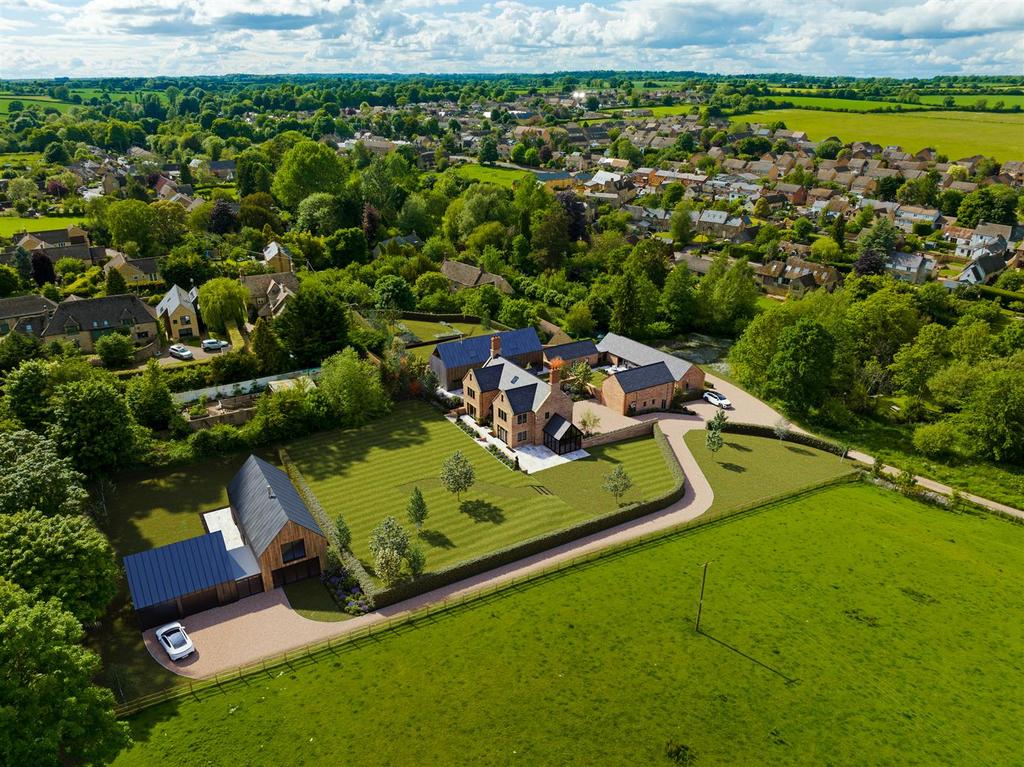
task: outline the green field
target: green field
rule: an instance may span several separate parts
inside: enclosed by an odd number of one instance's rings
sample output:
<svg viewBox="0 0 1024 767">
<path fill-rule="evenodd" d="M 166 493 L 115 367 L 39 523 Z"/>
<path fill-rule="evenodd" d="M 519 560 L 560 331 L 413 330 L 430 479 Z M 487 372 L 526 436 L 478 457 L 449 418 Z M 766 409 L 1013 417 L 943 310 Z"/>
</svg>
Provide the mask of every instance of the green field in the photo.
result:
<svg viewBox="0 0 1024 767">
<path fill-rule="evenodd" d="M 899 108 L 905 111 L 918 111 L 928 108 L 919 105 L 898 103 L 876 100 L 863 100 L 808 96 L 794 95 L 785 95 L 785 100 L 798 106 L 810 106 L 825 110 L 849 110 L 859 112 L 865 112 L 882 109 L 894 109 Z"/>
<path fill-rule="evenodd" d="M 433 322 L 413 320 L 401 320 L 400 322 L 421 341 L 431 341 L 436 338 L 440 340 L 454 340 L 454 337 L 441 338 L 442 335 L 454 329 L 463 333 L 465 337 L 470 337 L 486 331 L 481 324 L 473 323 L 465 323 L 455 322 L 444 325 L 438 322 Z M 409 351 L 414 356 L 420 359 L 428 359 L 436 346 L 436 342 L 425 345 L 415 347 Z"/>
<path fill-rule="evenodd" d="M 39 231 L 56 229 L 82 223 L 84 217 L 47 217 L 29 218 L 5 216 L 0 216 L 0 237 L 6 238 L 23 231 Z"/>
<path fill-rule="evenodd" d="M 1003 101 L 1006 107 L 1020 106 L 1024 109 L 1024 95 L 968 94 L 953 95 L 954 103 L 958 106 L 975 106 L 979 100 L 987 101 L 987 108 L 991 108 L 996 101 Z M 920 97 L 921 103 L 931 105 L 942 105 L 947 96 L 943 95 L 926 95 Z"/>
<path fill-rule="evenodd" d="M 930 111 L 923 113 L 885 114 L 856 114 L 794 109 L 760 111 L 732 118 L 732 123 L 784 121 L 788 129 L 805 131 L 813 141 L 835 136 L 846 142 L 871 141 L 884 145 L 896 144 L 913 153 L 930 146 L 953 160 L 977 154 L 992 156 L 999 160 L 1024 159 L 1024 114 L 1003 114 Z"/>
<path fill-rule="evenodd" d="M 625 504 L 659 496 L 671 489 L 675 481 L 657 443 L 649 437 L 592 449 L 590 457 L 530 475 L 510 470 L 432 408 L 420 403 L 399 404 L 391 415 L 358 429 L 327 432 L 290 444 L 287 451 L 329 515 L 341 515 L 351 529 L 353 553 L 369 564 L 368 539 L 373 528 L 390 514 L 409 529 L 405 508 L 412 488 L 418 486 L 424 494 L 430 515 L 417 539 L 426 554 L 428 571 L 437 569 L 615 510 L 614 498 L 600 489 L 604 477 L 616 463 L 624 463 L 635 484 L 622 499 Z M 444 490 L 438 477 L 443 459 L 460 449 L 476 469 L 476 485 L 459 499 Z"/>
<path fill-rule="evenodd" d="M 0 153 L 0 167 L 10 166 L 23 167 L 28 166 L 43 159 L 42 153 L 36 152 L 10 152 L 8 153 Z"/>
<path fill-rule="evenodd" d="M 0 115 L 4 115 L 9 114 L 9 103 L 14 100 L 21 101 L 26 108 L 31 106 L 48 107 L 54 108 L 61 112 L 65 112 L 75 105 L 65 102 L 58 101 L 48 96 L 42 95 L 22 96 L 2 95 L 0 98 Z"/>
<path fill-rule="evenodd" d="M 530 172 L 499 166 L 484 166 L 474 163 L 459 165 L 455 171 L 458 175 L 466 179 L 489 183 L 510 188 L 519 181 L 533 179 L 534 175 Z"/>
<path fill-rule="evenodd" d="M 146 710 L 130 719 L 136 745 L 115 762 L 120 767 L 170 762 L 182 765 L 371 765 L 417 764 L 800 765 L 1016 764 L 1020 759 L 1019 724 L 1024 713 L 1019 584 L 1024 574 L 1024 529 L 995 517 L 951 514 L 864 484 L 835 487 L 562 572 L 323 656 L 317 663 L 269 673 Z M 700 634 L 692 630 L 703 562 L 710 563 Z M 688 747 L 693 761 L 667 759 L 668 743 Z"/>
</svg>

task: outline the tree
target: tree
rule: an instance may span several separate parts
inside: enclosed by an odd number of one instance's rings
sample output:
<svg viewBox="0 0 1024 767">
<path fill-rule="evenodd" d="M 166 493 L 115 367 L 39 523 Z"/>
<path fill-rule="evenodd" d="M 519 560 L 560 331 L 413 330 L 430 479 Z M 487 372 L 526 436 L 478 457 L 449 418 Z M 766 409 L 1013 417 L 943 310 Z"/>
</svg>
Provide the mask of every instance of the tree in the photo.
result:
<svg viewBox="0 0 1024 767">
<path fill-rule="evenodd" d="M 143 374 L 130 379 L 126 386 L 126 399 L 129 409 L 138 423 L 153 429 L 166 429 L 174 416 L 176 408 L 165 373 L 155 359 L 150 359 Z"/>
<path fill-rule="evenodd" d="M 568 218 L 568 226 L 567 233 L 571 242 L 587 239 L 586 207 L 582 199 L 573 190 L 566 190 L 557 193 L 554 198 L 562 207 Z"/>
<path fill-rule="evenodd" d="M 490 164 L 496 162 L 499 158 L 496 141 L 492 136 L 487 136 L 481 140 L 478 156 L 478 159 L 481 164 Z"/>
<path fill-rule="evenodd" d="M 738 334 L 755 314 L 760 291 L 754 279 L 753 271 L 746 259 L 738 259 L 730 266 L 724 254 L 720 254 L 713 261 L 708 273 L 698 281 L 695 293 L 697 324 L 708 331 L 725 334 Z"/>
<path fill-rule="evenodd" d="M 111 369 L 125 368 L 134 362 L 135 346 L 131 338 L 123 333 L 115 331 L 104 335 L 95 342 L 94 347 L 97 354 L 106 368 Z"/>
<path fill-rule="evenodd" d="M 428 508 L 421 492 L 418 486 L 414 486 L 413 490 L 408 501 L 407 512 L 410 522 L 415 526 L 417 530 L 421 530 L 424 522 L 428 515 Z"/>
<path fill-rule="evenodd" d="M 399 580 L 401 572 L 402 562 L 402 557 L 394 549 L 388 548 L 381 548 L 374 556 L 374 569 L 376 574 L 385 586 L 390 586 Z"/>
<path fill-rule="evenodd" d="M 892 222 L 888 218 L 884 217 L 879 219 L 871 228 L 863 231 L 858 239 L 857 247 L 859 256 L 867 261 L 869 254 L 875 258 L 875 262 L 880 258 L 883 263 L 894 250 L 897 238 L 899 234 Z M 879 272 L 861 272 L 857 270 L 859 274 Z"/>
<path fill-rule="evenodd" d="M 773 424 L 773 430 L 780 442 L 785 440 L 791 433 L 791 425 L 785 418 L 780 418 Z"/>
<path fill-rule="evenodd" d="M 1001 184 L 991 184 L 980 188 L 966 195 L 960 204 L 956 214 L 958 226 L 973 228 L 982 222 L 1015 225 L 1018 200 L 1016 190 Z"/>
<path fill-rule="evenodd" d="M 336 152 L 326 145 L 313 141 L 301 141 L 286 152 L 272 182 L 271 190 L 276 198 L 287 208 L 295 210 L 305 198 L 314 193 L 323 192 L 338 194 L 342 191 L 346 178 L 344 164 Z"/>
<path fill-rule="evenodd" d="M 633 481 L 626 471 L 624 466 L 621 463 L 616 465 L 612 471 L 605 475 L 602 489 L 613 496 L 617 505 L 619 505 L 621 497 L 627 493 L 633 486 Z"/>
<path fill-rule="evenodd" d="M 293 356 L 295 363 L 300 366 L 319 365 L 323 360 L 343 348 L 347 342 L 349 325 L 348 310 L 335 293 L 322 284 L 308 281 L 301 286 L 297 295 L 293 296 L 276 322 L 276 328 L 284 346 Z"/>
<path fill-rule="evenodd" d="M 388 412 L 391 407 L 391 401 L 382 384 L 379 369 L 371 362 L 361 360 L 353 348 L 347 347 L 343 351 L 328 358 L 323 363 L 318 385 L 318 392 L 340 423 L 346 426 L 360 425 Z"/>
<path fill-rule="evenodd" d="M 641 241 L 635 245 L 623 265 L 623 271 L 634 269 L 646 275 L 659 291 L 664 285 L 667 276 L 671 268 L 671 249 L 667 243 L 657 238 L 648 238 Z"/>
<path fill-rule="evenodd" d="M 569 228 L 571 221 L 564 207 L 557 205 L 544 210 L 537 211 L 533 216 L 531 226 L 531 242 L 534 255 L 542 269 L 555 269 L 560 267 L 564 260 L 570 245 Z"/>
<path fill-rule="evenodd" d="M 401 311 L 412 310 L 416 304 L 416 300 L 411 288 L 407 281 L 398 275 L 385 275 L 379 279 L 375 286 L 375 306 L 378 310 L 389 311 Z"/>
<path fill-rule="evenodd" d="M 259 372 L 261 376 L 271 375 L 281 372 L 288 366 L 288 355 L 272 324 L 268 319 L 261 317 L 257 321 L 250 338 L 250 346 L 259 363 Z"/>
<path fill-rule="evenodd" d="M 457 451 L 443 462 L 441 470 L 440 479 L 442 484 L 448 492 L 453 493 L 460 499 L 461 493 L 469 490 L 475 482 L 475 470 L 470 462 L 461 451 Z"/>
<path fill-rule="evenodd" d="M 658 292 L 656 287 L 644 273 L 636 269 L 628 269 L 614 281 L 611 331 L 629 336 L 642 334 L 653 320 L 658 301 Z"/>
<path fill-rule="evenodd" d="M 33 508 L 46 515 L 78 515 L 84 510 L 88 495 L 83 487 L 84 477 L 74 467 L 70 459 L 61 456 L 55 443 L 46 437 L 27 430 L 0 433 L 0 514 L 10 514 Z"/>
<path fill-rule="evenodd" d="M 511 328 L 523 328 L 536 325 L 537 321 L 536 309 L 530 300 L 523 298 L 510 299 L 503 300 L 498 317 L 499 322 Z"/>
<path fill-rule="evenodd" d="M 37 600 L 45 600 L 55 597 L 82 623 L 90 623 L 99 619 L 117 592 L 117 569 L 109 542 L 88 517 L 81 515 L 65 515 L 48 516 L 36 509 L 6 515 L 0 528 L 0 569 L 5 577 L 16 583 Z"/>
<path fill-rule="evenodd" d="M 681 247 L 686 245 L 691 242 L 693 235 L 692 228 L 691 207 L 688 201 L 680 201 L 675 207 L 671 216 L 669 229 L 674 245 Z"/>
<path fill-rule="evenodd" d="M 838 247 L 841 252 L 845 244 L 846 220 L 844 214 L 840 214 L 835 217 L 830 231 L 830 235 Z"/>
<path fill-rule="evenodd" d="M 7 297 L 19 289 L 21 281 L 20 277 L 17 271 L 12 267 L 4 265 L 0 265 L 0 298 Z"/>
<path fill-rule="evenodd" d="M 724 445 L 724 441 L 721 429 L 712 427 L 710 422 L 706 432 L 706 447 L 714 456 Z"/>
<path fill-rule="evenodd" d="M 351 263 L 364 263 L 368 261 L 369 251 L 366 238 L 361 228 L 351 227 L 336 230 L 325 239 L 325 247 L 332 266 L 343 267 Z"/>
<path fill-rule="evenodd" d="M 70 763 L 106 764 L 130 743 L 128 725 L 115 717 L 113 692 L 92 682 L 100 668 L 99 658 L 82 646 L 82 628 L 75 616 L 63 609 L 57 600 L 37 601 L 15 584 L 0 576 L 0 666 L 4 671 L 0 678 L 0 762 L 11 765 L 54 765 Z"/>
<path fill-rule="evenodd" d="M 214 234 L 223 235 L 236 231 L 238 228 L 238 216 L 232 203 L 222 198 L 215 201 L 210 211 L 210 216 L 209 231 Z"/>
<path fill-rule="evenodd" d="M 969 440 L 979 454 L 992 460 L 1020 465 L 1024 462 L 1024 375 L 1019 366 L 1010 366 L 983 376 L 977 387 L 967 400 L 963 409 L 962 423 Z"/>
<path fill-rule="evenodd" d="M 198 301 L 199 309 L 206 324 L 209 328 L 221 333 L 226 333 L 228 326 L 234 323 L 240 327 L 244 323 L 248 296 L 247 291 L 237 280 L 225 277 L 209 280 L 199 288 Z"/>
<path fill-rule="evenodd" d="M 39 252 L 34 252 L 31 257 L 31 276 L 36 285 L 40 287 L 49 283 L 51 284 L 56 282 L 56 275 L 52 261 L 43 253 Z"/>
<path fill-rule="evenodd" d="M 819 406 L 824 400 L 831 382 L 835 349 L 835 339 L 824 326 L 813 320 L 804 318 L 792 326 L 785 328 L 779 336 L 778 348 L 768 368 L 765 384 L 765 394 L 784 403 L 788 408 L 798 412 L 805 412 L 811 407 Z"/>
<path fill-rule="evenodd" d="M 127 294 L 128 290 L 126 282 L 122 274 L 115 268 L 108 268 L 105 281 L 105 294 L 108 296 Z"/>
<path fill-rule="evenodd" d="M 579 424 L 585 436 L 589 436 L 593 434 L 600 425 L 601 421 L 600 416 L 590 409 L 584 411 L 580 419 Z"/>
<path fill-rule="evenodd" d="M 567 333 L 575 338 L 584 338 L 590 336 L 594 331 L 594 323 L 589 306 L 583 302 L 578 302 L 569 309 L 562 324 L 564 329 Z"/>
<path fill-rule="evenodd" d="M 147 203 L 132 198 L 111 203 L 106 211 L 105 222 L 111 236 L 112 243 L 116 248 L 123 249 L 127 243 L 135 243 L 141 253 L 145 255 L 155 254 L 158 245 L 157 232 L 157 217 L 153 210 Z"/>
<path fill-rule="evenodd" d="M 946 363 L 949 353 L 948 331 L 942 326 L 934 322 L 924 325 L 912 343 L 901 346 L 894 356 L 893 361 L 889 368 L 896 391 L 908 394 L 920 394 L 927 391 L 928 382 Z"/>
<path fill-rule="evenodd" d="M 75 463 L 79 469 L 88 474 L 98 473 L 115 468 L 123 463 L 133 451 L 133 420 L 124 400 L 111 382 L 100 377 L 69 383 L 58 388 L 53 404 L 53 422 L 49 435 Z"/>
<path fill-rule="evenodd" d="M 371 536 L 369 542 L 369 548 L 372 555 L 376 557 L 382 550 L 390 550 L 396 553 L 399 558 L 404 557 L 409 547 L 408 535 L 395 518 L 389 515 L 371 531 Z"/>
<path fill-rule="evenodd" d="M 338 197 L 332 194 L 324 192 L 319 192 L 310 195 L 301 201 L 298 206 L 297 227 L 316 235 L 325 236 L 339 229 L 343 225 Z"/>
<path fill-rule="evenodd" d="M 235 156 L 235 177 L 239 196 L 243 198 L 255 193 L 261 192 L 265 193 L 270 191 L 272 179 L 272 174 L 269 160 L 259 148 L 249 147 Z"/>
<path fill-rule="evenodd" d="M 177 248 L 161 261 L 161 271 L 165 284 L 169 288 L 177 285 L 187 289 L 193 286 L 200 286 L 214 276 L 214 271 L 209 261 L 203 256 L 183 248 Z"/>
<path fill-rule="evenodd" d="M 49 364 L 42 359 L 31 359 L 24 362 L 7 376 L 4 387 L 8 406 L 18 421 L 28 429 L 37 430 L 48 418 L 51 412 L 47 396 L 50 386 Z"/>
<path fill-rule="evenodd" d="M 350 549 L 351 541 L 351 532 L 343 517 L 339 515 L 335 519 L 335 533 L 337 545 L 344 550 Z"/>
<path fill-rule="evenodd" d="M 695 293 L 696 279 L 684 263 L 671 270 L 668 275 L 661 293 L 660 308 L 661 312 L 677 333 L 685 332 L 691 328 L 694 322 L 696 313 L 696 304 Z"/>
<path fill-rule="evenodd" d="M 589 385 L 593 379 L 593 371 L 588 361 L 584 359 L 576 360 L 569 368 L 565 380 L 568 384 L 569 390 L 573 397 L 579 398 L 587 394 Z"/>
<path fill-rule="evenodd" d="M 814 225 L 806 218 L 802 216 L 794 221 L 792 228 L 793 235 L 799 242 L 806 242 L 814 231 Z"/>
<path fill-rule="evenodd" d="M 841 254 L 840 248 L 832 238 L 828 237 L 820 237 L 812 243 L 810 250 L 811 255 L 815 261 L 822 263 L 835 262 Z"/>
</svg>

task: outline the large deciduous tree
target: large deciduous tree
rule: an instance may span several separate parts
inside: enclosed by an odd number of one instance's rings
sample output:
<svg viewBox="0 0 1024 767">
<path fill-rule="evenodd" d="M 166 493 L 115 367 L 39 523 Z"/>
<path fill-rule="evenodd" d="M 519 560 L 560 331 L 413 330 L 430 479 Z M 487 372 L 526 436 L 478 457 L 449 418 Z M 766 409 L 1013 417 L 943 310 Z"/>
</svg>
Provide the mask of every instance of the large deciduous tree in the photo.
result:
<svg viewBox="0 0 1024 767">
<path fill-rule="evenodd" d="M 372 362 L 361 360 L 355 350 L 350 347 L 330 357 L 323 362 L 318 388 L 319 395 L 327 402 L 338 421 L 347 426 L 359 425 L 390 411 L 391 401 L 383 386 L 378 368 Z"/>
<path fill-rule="evenodd" d="M 56 444 L 51 439 L 27 430 L 0 433 L 0 514 L 10 514 L 32 508 L 48 515 L 64 514 L 75 515 L 82 512 L 89 497 L 83 487 L 84 476 L 75 469 L 70 458 L 62 457 Z"/>
<path fill-rule="evenodd" d="M 54 399 L 53 418 L 50 435 L 59 446 L 62 452 L 73 460 L 79 469 L 89 474 L 111 470 L 124 463 L 133 450 L 133 420 L 124 399 L 111 382 L 103 379 L 88 379 L 70 383 L 58 388 Z"/>
<path fill-rule="evenodd" d="M 802 319 L 794 325 L 783 330 L 779 337 L 778 348 L 768 368 L 765 389 L 768 395 L 784 403 L 788 409 L 799 412 L 806 412 L 809 408 L 821 405 L 828 391 L 832 377 L 835 347 L 835 339 L 818 321 Z"/>
<path fill-rule="evenodd" d="M 305 366 L 317 365 L 332 354 L 344 348 L 348 337 L 348 309 L 335 294 L 322 285 L 307 281 L 300 289 L 297 295 L 291 298 L 275 324 L 280 338 L 298 365 Z"/>
<path fill-rule="evenodd" d="M 440 475 L 441 482 L 447 491 L 456 495 L 457 499 L 461 499 L 461 493 L 469 490 L 475 482 L 475 470 L 470 462 L 461 451 L 457 451 L 443 462 Z"/>
<path fill-rule="evenodd" d="M 199 288 L 199 308 L 206 325 L 213 330 L 224 333 L 229 325 L 234 324 L 241 326 L 244 322 L 247 296 L 247 290 L 236 280 L 224 277 L 210 280 Z"/>
<path fill-rule="evenodd" d="M 296 144 L 286 152 L 274 177 L 271 188 L 274 195 L 285 207 L 294 210 L 309 195 L 319 192 L 337 194 L 341 192 L 346 179 L 344 164 L 336 152 L 326 145 L 313 141 L 303 141 Z"/>
</svg>

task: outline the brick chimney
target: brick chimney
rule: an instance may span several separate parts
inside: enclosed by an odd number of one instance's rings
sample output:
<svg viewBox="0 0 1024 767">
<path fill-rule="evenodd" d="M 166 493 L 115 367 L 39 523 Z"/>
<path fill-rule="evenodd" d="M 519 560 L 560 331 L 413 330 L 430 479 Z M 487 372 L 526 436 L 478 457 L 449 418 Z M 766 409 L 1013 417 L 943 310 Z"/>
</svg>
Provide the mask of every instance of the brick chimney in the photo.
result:
<svg viewBox="0 0 1024 767">
<path fill-rule="evenodd" d="M 491 359 L 498 358 L 501 354 L 501 340 L 499 335 L 495 334 L 490 338 L 490 355 Z"/>
<path fill-rule="evenodd" d="M 559 388 L 561 366 L 554 366 L 550 368 L 549 383 L 553 390 Z"/>
</svg>

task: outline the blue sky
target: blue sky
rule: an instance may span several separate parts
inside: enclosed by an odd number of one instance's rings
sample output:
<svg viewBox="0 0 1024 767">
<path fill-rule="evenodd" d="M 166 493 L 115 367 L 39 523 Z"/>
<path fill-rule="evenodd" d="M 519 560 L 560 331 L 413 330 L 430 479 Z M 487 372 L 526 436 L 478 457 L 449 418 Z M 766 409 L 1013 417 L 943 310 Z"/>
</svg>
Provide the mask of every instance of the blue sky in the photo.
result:
<svg viewBox="0 0 1024 767">
<path fill-rule="evenodd" d="M 669 69 L 729 73 L 781 71 L 828 75 L 930 76 L 937 74 L 1019 74 L 1024 72 L 1024 2 L 1000 0 L 760 0 L 598 0 L 576 4 L 545 0 L 506 0 L 474 4 L 461 0 L 18 0 L 0 0 L 0 77 L 320 72 L 530 72 L 581 69 Z"/>
</svg>

